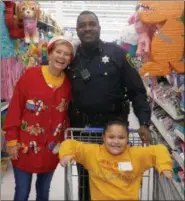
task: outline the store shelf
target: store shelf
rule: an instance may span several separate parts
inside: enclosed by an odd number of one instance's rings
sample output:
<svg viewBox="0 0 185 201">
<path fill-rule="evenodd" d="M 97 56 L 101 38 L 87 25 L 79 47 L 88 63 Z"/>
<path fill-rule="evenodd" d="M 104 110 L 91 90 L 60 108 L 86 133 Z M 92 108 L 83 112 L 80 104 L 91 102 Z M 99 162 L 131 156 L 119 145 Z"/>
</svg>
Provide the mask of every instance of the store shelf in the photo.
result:
<svg viewBox="0 0 185 201">
<path fill-rule="evenodd" d="M 180 138 L 182 139 L 180 140 L 183 140 L 185 142 L 184 136 L 185 137 L 183 133 L 177 129 L 174 130 L 174 131 L 176 135 Z"/>
<path fill-rule="evenodd" d="M 2 112 L 8 108 L 9 104 L 8 102 L 1 102 L 1 112 Z"/>
<path fill-rule="evenodd" d="M 183 170 L 185 169 L 184 166 L 184 160 L 180 157 L 178 153 L 174 151 L 172 154 L 173 158 L 176 160 Z"/>
<path fill-rule="evenodd" d="M 38 26 L 44 29 L 48 29 L 49 28 L 53 30 L 56 28 L 56 27 L 50 24 L 48 24 L 40 20 L 38 22 Z"/>
<path fill-rule="evenodd" d="M 162 136 L 166 141 L 171 148 L 171 149 L 175 150 L 175 146 L 174 141 L 171 137 L 168 131 L 166 131 L 166 130 L 162 124 L 155 116 L 156 115 L 152 115 L 151 119 L 153 123 L 158 130 Z"/>
<path fill-rule="evenodd" d="M 183 114 L 181 115 L 177 115 L 176 110 L 173 106 L 166 103 L 163 103 L 160 99 L 153 97 L 150 91 L 148 90 L 147 92 L 150 97 L 162 108 L 175 120 L 180 120 L 184 119 L 184 115 Z"/>
<path fill-rule="evenodd" d="M 152 95 L 150 87 L 148 87 L 146 81 L 143 81 L 147 94 L 150 98 L 151 98 L 164 110 L 175 120 L 180 120 L 184 119 L 184 114 L 181 115 L 177 115 L 176 109 L 172 106 L 174 105 L 170 105 L 166 103 L 164 103 L 159 99 L 155 97 Z M 181 109 L 182 111 L 182 108 Z"/>
<path fill-rule="evenodd" d="M 184 200 L 184 190 L 181 186 L 181 184 L 177 182 L 174 180 L 173 179 L 173 183 L 175 187 L 179 193 L 182 199 Z"/>
<path fill-rule="evenodd" d="M 182 112 L 185 112 L 185 109 L 182 107 L 180 108 Z"/>
</svg>

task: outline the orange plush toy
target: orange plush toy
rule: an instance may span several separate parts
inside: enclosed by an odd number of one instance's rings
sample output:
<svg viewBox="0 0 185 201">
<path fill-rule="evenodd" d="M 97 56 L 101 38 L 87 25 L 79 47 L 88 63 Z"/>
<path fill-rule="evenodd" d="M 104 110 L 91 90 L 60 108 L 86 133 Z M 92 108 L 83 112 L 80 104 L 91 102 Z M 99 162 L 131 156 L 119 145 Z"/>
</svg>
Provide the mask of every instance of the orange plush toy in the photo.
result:
<svg viewBox="0 0 185 201">
<path fill-rule="evenodd" d="M 37 22 L 39 18 L 40 12 L 40 10 L 38 2 L 34 1 L 19 1 L 21 2 L 16 2 L 16 12 L 17 20 L 19 21 L 23 21 L 25 37 L 25 42 L 28 43 L 32 42 L 34 43 L 38 43 L 39 41 L 39 34 L 37 28 Z"/>
<path fill-rule="evenodd" d="M 155 25 L 155 32 L 152 38 L 151 47 L 151 60 L 143 65 L 141 69 L 140 68 L 140 73 L 142 76 L 148 73 L 153 76 L 163 76 L 171 73 L 173 68 L 180 73 L 184 72 L 184 61 L 182 61 L 184 48 L 184 36 L 183 38 L 184 30 L 184 25 L 181 18 L 184 13 L 184 1 L 140 1 L 139 4 L 144 7 L 148 8 L 148 11 L 140 10 L 138 12 L 139 17 L 142 22 L 151 25 Z"/>
</svg>

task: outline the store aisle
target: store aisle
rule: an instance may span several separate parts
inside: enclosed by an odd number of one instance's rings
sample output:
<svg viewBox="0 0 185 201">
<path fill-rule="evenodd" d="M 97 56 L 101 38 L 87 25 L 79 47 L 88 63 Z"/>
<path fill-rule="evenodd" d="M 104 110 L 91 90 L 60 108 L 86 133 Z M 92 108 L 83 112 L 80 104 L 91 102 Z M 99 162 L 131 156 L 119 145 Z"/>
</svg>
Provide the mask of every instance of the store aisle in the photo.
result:
<svg viewBox="0 0 185 201">
<path fill-rule="evenodd" d="M 59 164 L 54 174 L 54 176 L 51 185 L 50 196 L 50 200 L 64 200 L 64 170 Z M 5 174 L 3 178 L 3 181 L 1 185 L 1 200 L 13 200 L 14 190 L 15 185 L 14 184 L 14 180 L 13 173 L 11 165 L 8 167 L 8 171 Z M 138 121 L 132 111 L 129 117 L 130 125 L 130 127 L 138 129 Z M 36 180 L 36 176 L 34 175 L 33 177 L 31 193 L 30 194 L 29 200 L 35 200 L 35 190 L 34 185 Z M 76 199 L 77 192 L 74 192 L 74 196 Z"/>
</svg>

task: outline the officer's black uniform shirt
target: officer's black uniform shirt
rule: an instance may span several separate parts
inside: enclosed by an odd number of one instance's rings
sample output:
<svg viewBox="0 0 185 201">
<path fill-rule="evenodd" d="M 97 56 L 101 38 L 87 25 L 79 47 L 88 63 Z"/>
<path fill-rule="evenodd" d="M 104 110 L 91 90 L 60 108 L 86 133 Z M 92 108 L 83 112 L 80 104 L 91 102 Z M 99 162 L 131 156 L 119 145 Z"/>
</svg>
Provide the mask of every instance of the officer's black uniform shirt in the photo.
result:
<svg viewBox="0 0 185 201">
<path fill-rule="evenodd" d="M 128 54 L 122 48 L 117 45 L 113 43 L 105 43 L 100 41 L 96 49 L 92 52 L 91 56 L 86 54 L 81 46 L 78 47 L 76 55 L 72 65 L 68 67 L 67 72 L 71 80 L 72 88 L 73 100 L 75 104 L 81 111 L 88 112 L 111 112 L 113 104 L 120 112 L 120 106 L 123 101 L 128 97 L 132 103 L 135 113 L 138 118 L 141 125 L 149 123 L 150 117 L 150 109 L 147 100 L 146 91 L 144 87 L 143 83 L 136 69 L 131 66 L 132 64 L 129 60 Z M 81 71 L 85 69 L 89 70 L 90 75 L 90 79 L 86 81 L 82 79 Z"/>
</svg>

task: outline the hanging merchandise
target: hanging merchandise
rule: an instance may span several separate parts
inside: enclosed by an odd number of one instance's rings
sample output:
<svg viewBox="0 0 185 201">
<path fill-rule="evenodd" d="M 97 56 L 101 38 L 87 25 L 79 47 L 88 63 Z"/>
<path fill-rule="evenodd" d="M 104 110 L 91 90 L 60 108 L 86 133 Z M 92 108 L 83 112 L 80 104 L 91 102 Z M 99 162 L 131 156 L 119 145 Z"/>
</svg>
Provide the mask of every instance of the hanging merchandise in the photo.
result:
<svg viewBox="0 0 185 201">
<path fill-rule="evenodd" d="M 181 99 L 180 106 L 182 111 L 185 111 L 185 85 L 184 80 L 185 82 L 184 74 L 177 74 L 177 78 L 176 76 L 177 82 L 177 87 L 179 91 Z"/>
<path fill-rule="evenodd" d="M 41 43 L 37 44 L 31 43 L 28 45 L 23 41 L 17 41 L 16 46 L 17 59 L 23 63 L 24 64 L 24 68 L 27 69 L 28 67 L 35 66 L 39 65 L 41 62 Z"/>
<path fill-rule="evenodd" d="M 50 31 L 48 33 L 48 39 L 51 40 L 49 39 L 53 38 L 54 34 Z"/>
<path fill-rule="evenodd" d="M 14 12 L 16 8 L 16 3 L 12 1 L 4 1 L 5 7 L 5 19 L 6 23 L 9 33 L 10 37 L 11 37 L 15 39 L 20 38 L 24 38 L 24 33 L 23 24 L 18 22 L 17 19 L 17 18 Z"/>
<path fill-rule="evenodd" d="M 0 2 L 0 35 L 1 51 L 1 58 L 5 58 L 14 57 L 15 55 L 15 40 L 10 37 L 8 28 L 7 28 L 5 20 L 5 14 L 6 10 L 5 12 L 6 7 L 4 2 Z"/>
<path fill-rule="evenodd" d="M 47 47 L 47 43 L 43 43 L 42 46 L 41 59 L 41 64 L 43 65 L 47 65 L 48 63 L 48 56 Z"/>
<path fill-rule="evenodd" d="M 150 50 L 151 40 L 149 34 L 149 25 L 142 23 L 140 19 L 139 18 L 137 11 L 141 8 L 141 6 L 137 6 L 136 8 L 136 12 L 130 16 L 129 20 L 128 21 L 130 25 L 134 25 L 134 27 L 138 36 L 137 47 L 137 48 L 135 56 L 141 58 L 141 61 L 146 62 L 149 60 Z M 142 11 L 146 11 L 148 9 L 142 9 Z"/>
<path fill-rule="evenodd" d="M 22 74 L 24 69 L 24 65 L 19 61 L 15 60 L 17 59 L 13 57 L 9 58 L 5 58 L 1 60 L 1 98 L 6 100 L 9 101 L 12 97 L 15 85 L 16 85 L 16 83 Z"/>
<path fill-rule="evenodd" d="M 121 33 L 121 38 L 123 45 L 122 43 L 122 48 L 126 50 L 130 55 L 132 57 L 136 56 L 135 55 L 135 54 L 137 47 L 138 39 L 138 35 L 136 31 L 135 26 L 134 24 L 129 24 L 131 25 L 125 25 Z"/>
<path fill-rule="evenodd" d="M 39 48 L 41 48 L 38 44 L 30 43 L 27 54 L 28 54 L 28 63 L 26 67 L 27 68 L 32 66 L 36 66 L 40 64 L 40 52 Z"/>
<path fill-rule="evenodd" d="M 0 2 L 0 28 L 1 32 L 0 30 L 1 54 L 1 99 L 7 100 L 8 101 L 11 99 L 13 92 L 14 87 L 16 83 L 23 71 L 23 66 L 21 62 L 16 60 L 16 56 L 15 52 L 16 48 L 16 43 L 15 39 L 11 38 L 9 34 L 9 31 L 6 24 L 5 19 L 6 18 L 4 14 L 7 12 L 5 4 L 5 2 Z"/>
<path fill-rule="evenodd" d="M 140 1 L 141 5 L 140 6 L 148 10 L 148 12 L 142 11 L 142 9 L 139 9 L 138 14 L 140 19 L 144 24 L 155 25 L 155 32 L 152 38 L 151 47 L 151 56 L 150 61 L 144 64 L 140 70 L 140 75 L 144 75 L 147 73 L 154 76 L 161 76 L 170 74 L 174 68 L 178 72 L 184 72 L 184 61 L 182 60 L 184 51 L 184 36 L 183 38 L 184 30 L 184 25 L 181 19 L 184 12 L 184 1 Z"/>
<path fill-rule="evenodd" d="M 37 28 L 37 22 L 39 18 L 40 12 L 40 10 L 38 2 L 34 1 L 22 1 L 20 2 L 16 2 L 16 13 L 17 21 L 21 22 L 21 21 L 23 22 L 25 38 L 25 42 L 28 43 L 32 43 L 30 42 L 37 43 L 39 42 L 39 34 Z"/>
</svg>

